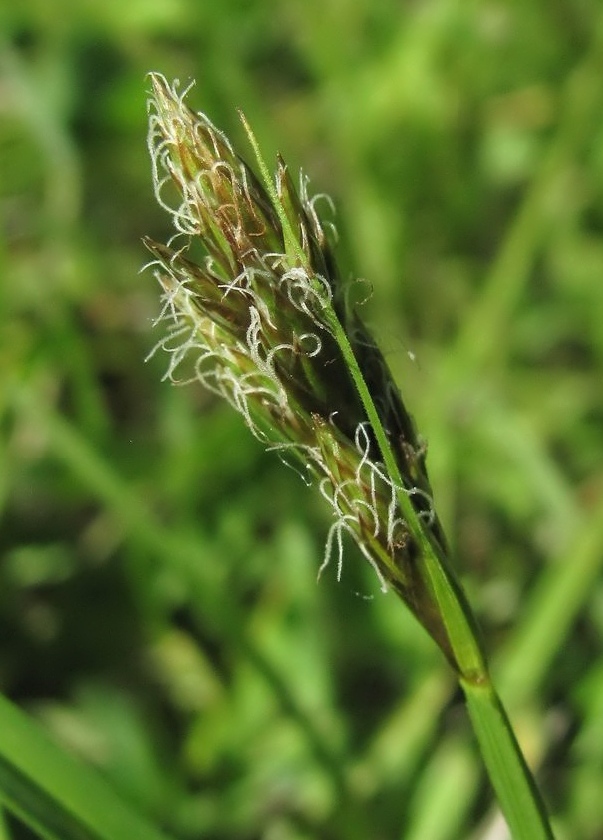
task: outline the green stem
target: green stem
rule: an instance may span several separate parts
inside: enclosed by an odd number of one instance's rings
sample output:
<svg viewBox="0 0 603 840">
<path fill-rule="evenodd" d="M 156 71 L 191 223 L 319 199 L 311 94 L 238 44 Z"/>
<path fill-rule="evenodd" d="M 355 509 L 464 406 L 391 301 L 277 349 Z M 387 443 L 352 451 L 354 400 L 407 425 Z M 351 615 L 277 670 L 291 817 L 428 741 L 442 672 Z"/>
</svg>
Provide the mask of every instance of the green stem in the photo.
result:
<svg viewBox="0 0 603 840">
<path fill-rule="evenodd" d="M 553 836 L 543 802 L 517 741 L 505 710 L 492 684 L 486 683 L 477 685 L 461 679 L 460 683 L 465 695 L 468 711 L 479 746 L 502 811 L 514 840 L 552 840 Z"/>
</svg>

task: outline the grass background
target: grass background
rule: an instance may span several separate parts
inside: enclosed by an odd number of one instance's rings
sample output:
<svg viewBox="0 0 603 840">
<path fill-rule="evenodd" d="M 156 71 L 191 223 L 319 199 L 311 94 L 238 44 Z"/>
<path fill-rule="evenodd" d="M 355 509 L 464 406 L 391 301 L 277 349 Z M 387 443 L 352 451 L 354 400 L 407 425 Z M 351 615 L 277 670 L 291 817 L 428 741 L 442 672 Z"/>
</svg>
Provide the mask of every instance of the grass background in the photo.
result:
<svg viewBox="0 0 603 840">
<path fill-rule="evenodd" d="M 160 307 L 153 278 L 137 272 L 146 259 L 139 237 L 169 238 L 169 219 L 154 203 L 145 144 L 147 70 L 198 82 L 190 101 L 243 145 L 236 107 L 244 109 L 269 159 L 278 150 L 336 199 L 345 272 L 368 280 L 373 293 L 364 308 L 430 448 L 428 462 L 439 508 L 493 657 L 494 674 L 563 838 L 603 839 L 603 585 L 603 13 L 595 0 L 480 1 L 320 0 L 150 0 L 25 1 L 0 8 L 0 688 L 177 838 L 238 840 L 495 838 L 492 801 L 452 677 L 434 647 L 393 596 L 381 596 L 374 576 L 350 546 L 339 585 L 332 569 L 316 584 L 329 518 L 322 500 L 253 440 L 238 417 L 199 388 L 162 384 L 163 359 L 143 360 L 160 336 L 150 326 Z M 26 839 L 29 831 L 8 817 L 5 836 Z"/>
</svg>

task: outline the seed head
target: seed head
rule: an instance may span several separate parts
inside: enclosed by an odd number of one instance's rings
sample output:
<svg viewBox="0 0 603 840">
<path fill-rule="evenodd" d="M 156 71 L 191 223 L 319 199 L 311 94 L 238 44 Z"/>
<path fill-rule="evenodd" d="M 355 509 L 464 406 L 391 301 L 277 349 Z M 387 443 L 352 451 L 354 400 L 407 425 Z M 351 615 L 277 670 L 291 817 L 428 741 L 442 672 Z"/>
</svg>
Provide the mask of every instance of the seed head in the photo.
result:
<svg viewBox="0 0 603 840">
<path fill-rule="evenodd" d="M 351 536 L 376 572 L 384 590 L 391 585 L 450 656 L 445 631 L 413 565 L 417 547 L 398 505 L 400 489 L 407 494 L 431 539 L 443 546 L 443 535 L 434 511 L 425 464 L 425 450 L 379 349 L 351 304 L 338 272 L 331 245 L 332 226 L 322 222 L 317 208 L 322 196 L 311 197 L 303 174 L 297 191 L 284 162 L 279 156 L 273 183 L 263 185 L 205 114 L 191 112 L 177 82 L 171 85 L 159 74 L 151 74 L 148 141 L 157 201 L 172 214 L 176 234 L 167 246 L 145 239 L 163 294 L 163 309 L 159 321 L 169 323 L 167 335 L 156 345 L 170 354 L 166 377 L 178 382 L 196 380 L 224 398 L 241 414 L 252 433 L 289 463 L 295 464 L 307 481 L 315 483 L 331 507 L 334 519 L 328 534 L 321 573 L 335 554 L 338 578 L 342 570 L 344 535 Z M 405 487 L 397 486 L 383 465 L 375 437 L 332 327 L 334 317 L 342 324 L 395 455 Z M 203 257 L 194 256 L 202 244 Z"/>
</svg>

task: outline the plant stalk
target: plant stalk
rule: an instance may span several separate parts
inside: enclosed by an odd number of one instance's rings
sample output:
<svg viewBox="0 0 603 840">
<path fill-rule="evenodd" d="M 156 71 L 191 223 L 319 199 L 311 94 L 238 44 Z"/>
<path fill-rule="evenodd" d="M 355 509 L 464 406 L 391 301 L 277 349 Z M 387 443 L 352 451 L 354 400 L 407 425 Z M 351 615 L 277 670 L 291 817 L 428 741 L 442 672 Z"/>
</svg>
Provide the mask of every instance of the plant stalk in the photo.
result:
<svg viewBox="0 0 603 840">
<path fill-rule="evenodd" d="M 516 840 L 553 840 L 553 835 L 542 798 L 520 748 L 505 709 L 493 685 L 490 681 L 477 684 L 465 680 L 461 677 L 459 681 L 464 693 L 469 716 L 492 784 L 512 837 Z"/>
</svg>

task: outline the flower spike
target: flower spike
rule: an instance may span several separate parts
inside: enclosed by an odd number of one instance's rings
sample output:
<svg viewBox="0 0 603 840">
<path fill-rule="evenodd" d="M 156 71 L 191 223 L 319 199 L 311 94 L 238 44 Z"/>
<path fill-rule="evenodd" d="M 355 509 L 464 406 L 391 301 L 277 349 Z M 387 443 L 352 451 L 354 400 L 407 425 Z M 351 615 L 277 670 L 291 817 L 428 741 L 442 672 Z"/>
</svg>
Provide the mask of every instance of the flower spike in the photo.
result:
<svg viewBox="0 0 603 840">
<path fill-rule="evenodd" d="M 195 379 L 227 400 L 241 415 L 253 434 L 288 461 L 294 458 L 328 501 L 335 519 L 328 535 L 321 573 L 335 552 L 337 575 L 341 574 L 344 534 L 352 537 L 376 572 L 382 589 L 394 588 L 453 661 L 455 657 L 430 589 L 417 573 L 415 561 L 423 537 L 443 550 L 445 540 L 434 510 L 423 446 L 379 349 L 351 304 L 338 272 L 328 234 L 303 175 L 298 192 L 280 155 L 272 181 L 247 121 L 242 119 L 260 168 L 260 180 L 233 149 L 228 139 L 202 114 L 189 109 L 177 82 L 171 85 L 160 74 L 151 74 L 148 141 L 157 200 L 171 212 L 177 234 L 171 246 L 145 240 L 165 299 L 161 320 L 168 323 L 168 337 L 157 346 L 170 354 L 167 376 L 175 382 Z M 376 416 L 369 417 L 343 345 L 349 346 L 354 365 L 369 391 Z M 385 462 L 379 436 L 384 436 L 395 460 L 393 471 Z M 201 263 L 188 254 L 193 241 L 200 241 L 206 254 Z"/>
</svg>

